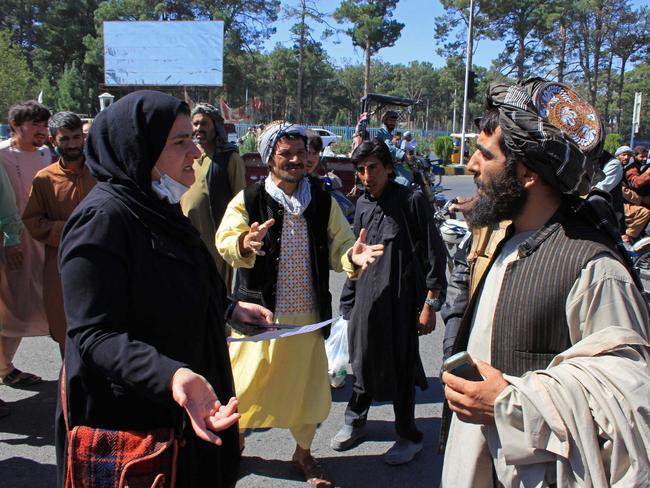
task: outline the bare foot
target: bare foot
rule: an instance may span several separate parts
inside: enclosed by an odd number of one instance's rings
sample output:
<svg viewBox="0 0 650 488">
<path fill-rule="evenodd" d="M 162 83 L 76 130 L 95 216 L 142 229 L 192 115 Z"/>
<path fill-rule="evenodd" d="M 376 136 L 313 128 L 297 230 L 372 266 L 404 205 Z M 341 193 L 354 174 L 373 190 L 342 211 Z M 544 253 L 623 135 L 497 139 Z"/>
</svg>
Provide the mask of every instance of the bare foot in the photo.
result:
<svg viewBox="0 0 650 488">
<path fill-rule="evenodd" d="M 305 450 L 296 445 L 296 450 L 294 453 L 292 460 L 296 468 L 303 476 L 311 488 L 331 488 L 333 485 L 329 478 L 324 472 L 321 466 L 316 459 L 314 459 L 309 450 Z"/>
</svg>

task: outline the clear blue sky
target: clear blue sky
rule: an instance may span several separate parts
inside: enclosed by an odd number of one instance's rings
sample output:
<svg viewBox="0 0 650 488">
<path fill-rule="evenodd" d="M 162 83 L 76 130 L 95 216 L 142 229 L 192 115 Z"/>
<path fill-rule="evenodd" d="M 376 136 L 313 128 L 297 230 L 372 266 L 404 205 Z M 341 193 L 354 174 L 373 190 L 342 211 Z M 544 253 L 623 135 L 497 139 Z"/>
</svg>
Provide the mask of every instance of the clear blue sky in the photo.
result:
<svg viewBox="0 0 650 488">
<path fill-rule="evenodd" d="M 406 64 L 411 61 L 427 61 L 438 67 L 444 66 L 445 60 L 436 54 L 437 46 L 434 39 L 434 27 L 435 17 L 443 15 L 444 10 L 437 0 L 400 0 L 394 13 L 394 18 L 405 24 L 400 38 L 394 46 L 380 50 L 378 57 L 388 62 Z M 322 42 L 326 51 L 335 64 L 340 66 L 347 63 L 363 64 L 363 50 L 354 49 L 349 37 L 342 33 L 338 35 L 338 45 L 331 39 Z M 474 59 L 474 64 L 488 68 L 492 61 L 503 48 L 503 42 L 482 40 L 479 44 Z M 266 49 L 270 51 L 278 43 L 287 46 L 292 44 L 289 29 L 296 21 L 292 20 L 279 20 L 276 25 L 278 31 L 266 44 Z M 340 0 L 317 0 L 316 4 L 321 12 L 331 15 L 340 3 Z M 310 23 L 317 32 L 315 38 L 319 41 L 322 24 Z M 298 0 L 282 0 L 282 5 L 298 5 Z M 632 0 L 631 4 L 638 8 L 647 0 Z M 339 28 L 343 27 L 330 18 L 326 20 Z"/>
</svg>

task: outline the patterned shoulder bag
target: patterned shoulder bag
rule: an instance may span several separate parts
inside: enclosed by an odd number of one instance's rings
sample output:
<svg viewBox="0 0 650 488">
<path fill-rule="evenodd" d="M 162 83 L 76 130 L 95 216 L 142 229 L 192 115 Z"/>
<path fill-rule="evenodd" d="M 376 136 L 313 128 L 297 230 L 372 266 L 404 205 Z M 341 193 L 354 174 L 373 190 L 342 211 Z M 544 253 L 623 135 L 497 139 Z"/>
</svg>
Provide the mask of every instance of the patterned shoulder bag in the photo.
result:
<svg viewBox="0 0 650 488">
<path fill-rule="evenodd" d="M 173 428 L 160 428 L 149 431 L 123 431 L 94 428 L 86 426 L 76 426 L 71 429 L 68 422 L 67 401 L 65 389 L 65 367 L 63 367 L 60 387 L 62 406 L 68 439 L 65 488 L 173 488 L 175 484 L 177 459 L 179 443 Z"/>
</svg>

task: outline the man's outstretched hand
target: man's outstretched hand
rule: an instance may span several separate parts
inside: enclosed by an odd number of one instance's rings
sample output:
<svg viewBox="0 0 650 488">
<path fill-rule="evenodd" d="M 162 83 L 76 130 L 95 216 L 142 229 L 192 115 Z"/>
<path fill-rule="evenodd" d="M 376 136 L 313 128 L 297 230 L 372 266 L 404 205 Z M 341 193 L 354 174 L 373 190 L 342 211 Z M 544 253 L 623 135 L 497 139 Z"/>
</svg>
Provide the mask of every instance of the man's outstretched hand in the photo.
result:
<svg viewBox="0 0 650 488">
<path fill-rule="evenodd" d="M 379 256 L 383 255 L 385 245 L 381 244 L 370 245 L 366 243 L 367 232 L 366 229 L 361 229 L 359 236 L 352 248 L 352 250 L 350 258 L 353 264 L 365 270 L 368 266 L 370 264 L 374 263 Z"/>
<path fill-rule="evenodd" d="M 220 403 L 212 387 L 204 377 L 195 373 L 187 368 L 179 368 L 172 377 L 172 395 L 177 404 L 185 409 L 189 417 L 194 431 L 199 438 L 216 445 L 222 445 L 222 440 L 213 432 L 224 430 L 237 422 L 241 416 L 236 411 L 238 404 L 238 399 L 230 398 L 228 404 L 224 406 Z"/>
<path fill-rule="evenodd" d="M 269 228 L 275 223 L 275 219 L 270 219 L 261 224 L 255 222 L 250 226 L 250 231 L 241 235 L 239 240 L 240 252 L 241 256 L 246 256 L 252 253 L 261 256 L 265 255 L 265 252 L 262 248 L 263 244 L 263 240 L 267 233 Z"/>
</svg>

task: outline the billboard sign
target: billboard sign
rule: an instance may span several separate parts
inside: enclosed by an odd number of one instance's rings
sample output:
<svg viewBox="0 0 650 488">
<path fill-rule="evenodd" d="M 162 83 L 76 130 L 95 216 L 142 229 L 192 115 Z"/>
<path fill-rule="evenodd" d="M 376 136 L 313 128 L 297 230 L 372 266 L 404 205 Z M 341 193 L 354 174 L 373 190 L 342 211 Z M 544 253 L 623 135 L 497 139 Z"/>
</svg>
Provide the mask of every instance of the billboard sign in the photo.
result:
<svg viewBox="0 0 650 488">
<path fill-rule="evenodd" d="M 104 23 L 104 64 L 106 85 L 202 86 L 221 86 L 223 82 L 223 21 L 112 21 Z"/>
</svg>

